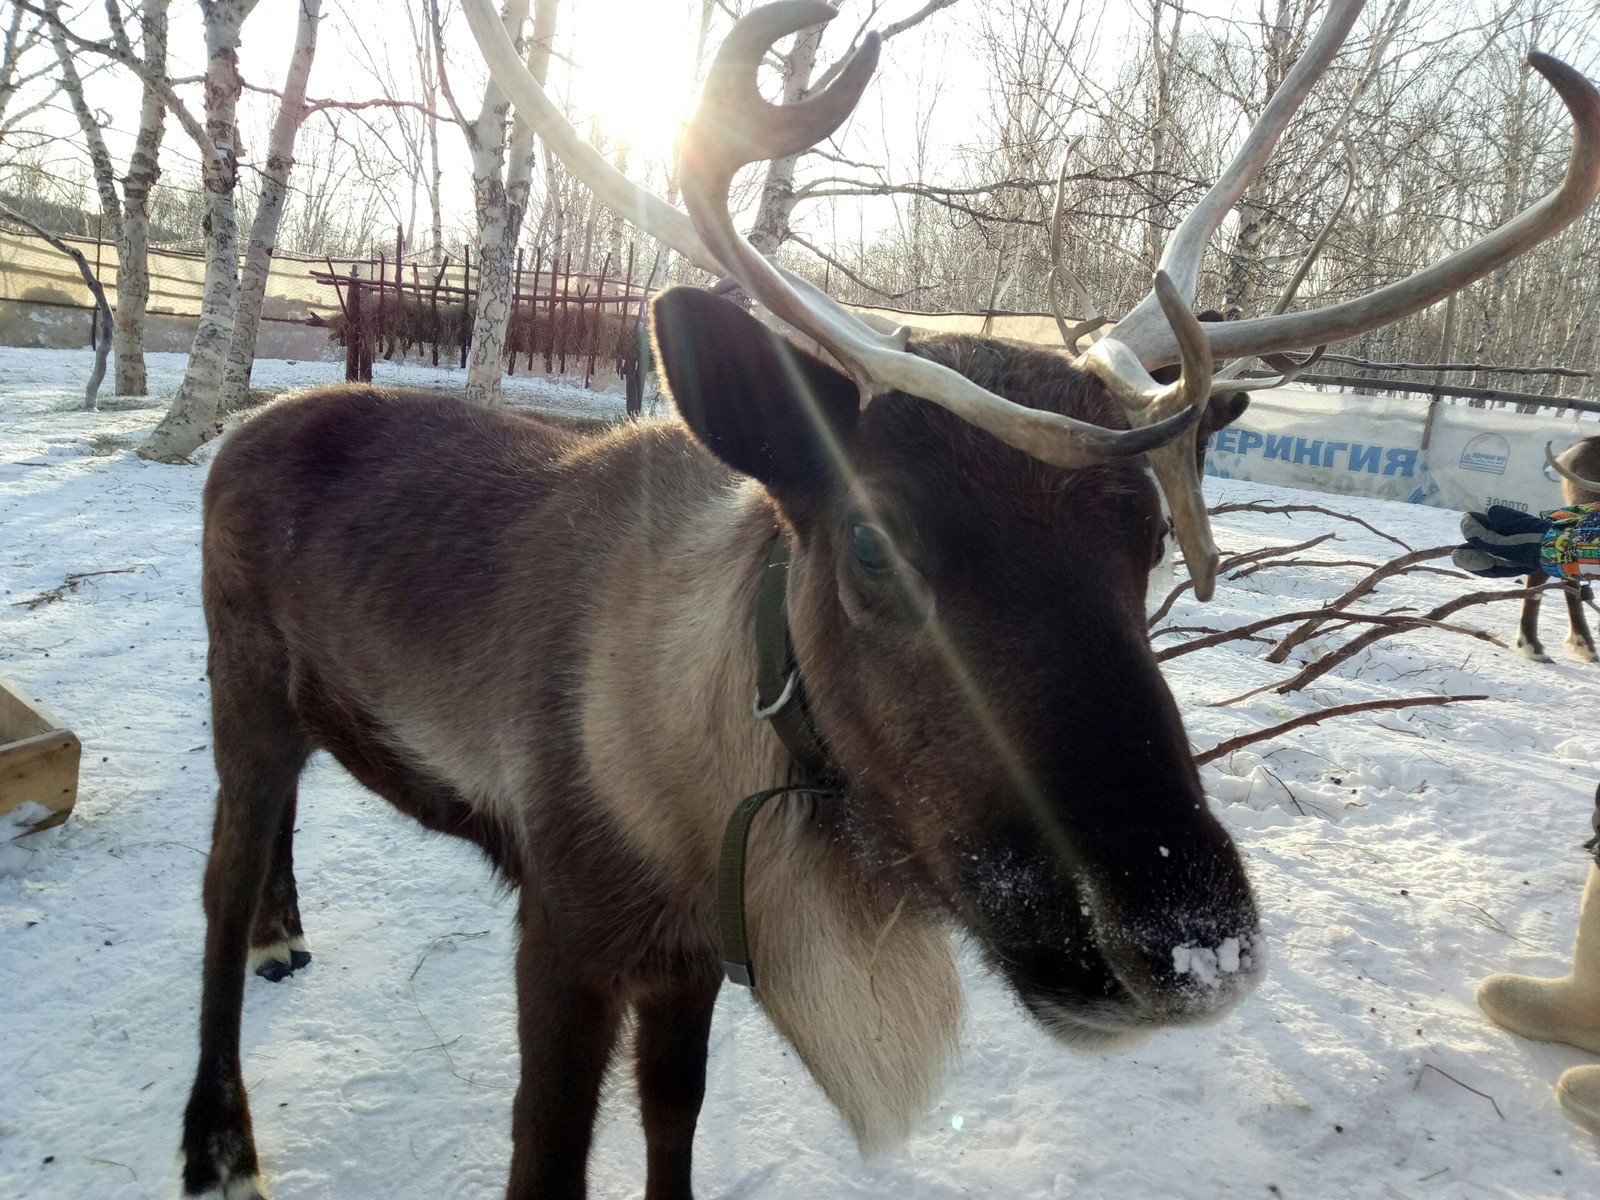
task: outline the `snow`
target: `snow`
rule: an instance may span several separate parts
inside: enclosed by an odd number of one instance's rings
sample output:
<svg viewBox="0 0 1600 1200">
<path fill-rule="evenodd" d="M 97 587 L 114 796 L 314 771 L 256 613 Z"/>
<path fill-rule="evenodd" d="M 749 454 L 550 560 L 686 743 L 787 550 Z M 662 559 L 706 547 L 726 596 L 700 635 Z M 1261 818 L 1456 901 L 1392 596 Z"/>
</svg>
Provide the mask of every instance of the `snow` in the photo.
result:
<svg viewBox="0 0 1600 1200">
<path fill-rule="evenodd" d="M 1207 791 L 1248 858 L 1270 960 L 1264 985 L 1216 1025 L 1161 1034 L 1120 1055 L 1100 1057 L 1056 1046 L 970 957 L 964 961 L 971 1010 L 961 1062 L 903 1152 L 868 1164 L 742 988 L 726 987 L 719 1002 L 696 1165 L 700 1195 L 780 1200 L 826 1197 L 1584 1197 L 1600 1194 L 1600 1143 L 1562 1118 L 1551 1088 L 1582 1052 L 1518 1039 L 1488 1022 L 1472 1000 L 1476 982 L 1493 971 L 1565 972 L 1586 870 L 1600 673 L 1561 649 L 1560 604 L 1546 603 L 1548 665 L 1448 632 L 1407 633 L 1381 642 L 1297 696 L 1266 691 L 1232 707 L 1208 706 L 1288 676 L 1252 643 L 1230 643 L 1165 664 L 1197 749 L 1328 704 L 1426 694 L 1488 694 L 1488 701 L 1332 719 L 1203 767 Z M 129 450 L 176 387 L 182 356 L 153 355 L 151 400 L 77 412 L 88 352 L 0 350 L 0 675 L 65 719 L 85 743 L 79 805 L 65 825 L 0 845 L 0 1196 L 136 1198 L 176 1193 L 174 1153 L 193 1062 L 203 928 L 199 899 L 213 794 L 196 546 L 204 468 L 146 464 Z M 501 1196 L 517 1058 L 512 980 L 513 907 L 471 849 L 425 834 L 319 757 L 303 781 L 296 859 L 313 966 L 278 985 L 250 979 L 244 1011 L 244 1061 L 263 1164 L 281 1199 Z M 1273 567 L 1220 585 L 1212 605 L 1178 602 L 1168 624 L 1230 625 L 1330 600 L 1364 572 Z M 1356 526 L 1319 516 L 1234 513 L 1217 520 L 1224 553 L 1338 533 L 1305 557 L 1383 561 L 1400 551 Z M 1454 541 L 1455 513 L 1210 480 L 1212 500 L 1322 503 L 1359 516 L 1416 548 Z M 593 1196 L 637 1196 L 645 1157 L 630 1078 L 616 1073 L 592 1155 Z M 1476 584 L 1420 573 L 1384 583 L 1368 608 L 1431 607 Z M 621 396 L 518 378 L 518 397 L 571 410 L 619 411 Z M 257 384 L 298 386 L 337 378 L 336 364 L 260 362 Z M 460 373 L 376 364 L 379 381 L 459 387 Z M 1516 609 L 1501 603 L 1454 618 L 1511 639 Z M 1189 968 L 1225 971 L 1240 947 L 1189 947 Z M 19 603 L 55 588 L 61 598 L 31 608 Z"/>
<path fill-rule="evenodd" d="M 1237 973 L 1242 965 L 1248 970 L 1252 961 L 1252 947 L 1247 938 L 1243 945 L 1238 937 L 1230 936 L 1215 947 L 1194 946 L 1186 944 L 1172 948 L 1173 973 L 1180 975 L 1192 974 L 1199 983 L 1207 987 L 1214 987 L 1221 976 Z"/>
</svg>

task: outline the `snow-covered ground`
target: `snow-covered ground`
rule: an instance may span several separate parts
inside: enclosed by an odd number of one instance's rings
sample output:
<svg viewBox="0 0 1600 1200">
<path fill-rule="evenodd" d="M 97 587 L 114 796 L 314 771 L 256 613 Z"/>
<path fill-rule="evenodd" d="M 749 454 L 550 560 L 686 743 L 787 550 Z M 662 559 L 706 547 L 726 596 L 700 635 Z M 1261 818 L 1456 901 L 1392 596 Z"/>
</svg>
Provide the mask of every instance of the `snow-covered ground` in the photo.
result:
<svg viewBox="0 0 1600 1200">
<path fill-rule="evenodd" d="M 1302 694 L 1207 707 L 1290 674 L 1239 641 L 1174 659 L 1167 669 L 1197 749 L 1325 704 L 1425 694 L 1488 693 L 1490 701 L 1331 720 L 1204 767 L 1206 786 L 1249 861 L 1274 953 L 1266 985 L 1217 1026 L 1158 1036 L 1120 1056 L 1083 1055 L 1054 1046 L 973 963 L 967 973 L 971 1011 L 963 1059 L 903 1154 L 863 1164 L 841 1125 L 741 989 L 727 987 L 719 1004 L 696 1164 L 700 1194 L 766 1200 L 848 1197 L 1587 1197 L 1600 1194 L 1600 1143 L 1563 1119 L 1550 1088 L 1580 1051 L 1518 1040 L 1489 1023 L 1472 1002 L 1475 982 L 1496 969 L 1562 973 L 1575 927 L 1600 723 L 1600 666 L 1578 664 L 1560 646 L 1559 603 L 1546 604 L 1550 665 L 1447 632 L 1410 633 L 1382 642 Z M 156 354 L 149 405 L 78 412 L 87 352 L 0 350 L 0 675 L 62 716 L 85 743 L 79 805 L 65 826 L 0 846 L 0 1197 L 142 1197 L 174 1194 L 176 1137 L 193 1065 L 202 929 L 199 895 L 213 799 L 197 556 L 203 467 L 154 466 L 129 450 L 175 388 L 182 357 Z M 314 966 L 279 985 L 250 980 L 244 1012 L 245 1065 L 260 1152 L 280 1198 L 497 1197 L 503 1188 L 515 1062 L 512 910 L 474 851 L 421 831 L 319 758 L 302 783 L 297 869 Z M 1355 581 L 1362 568 L 1283 568 L 1223 581 L 1211 606 L 1179 603 L 1170 623 L 1223 626 L 1322 603 Z M 1235 515 L 1217 521 L 1224 553 L 1338 533 L 1303 557 L 1384 561 L 1399 550 L 1353 525 L 1318 516 Z M 1212 499 L 1334 503 L 1417 548 L 1454 541 L 1454 513 L 1211 481 Z M 631 1084 L 620 1074 L 605 1109 L 591 1170 L 596 1198 L 637 1196 L 645 1163 Z M 1384 584 L 1368 609 L 1427 608 L 1478 584 L 1425 573 Z M 621 396 L 518 379 L 518 395 L 573 411 L 619 412 Z M 299 386 L 338 378 L 337 364 L 261 362 L 257 383 Z M 377 365 L 378 381 L 459 386 L 459 373 Z M 1457 618 L 1509 638 L 1515 607 L 1501 603 Z M 53 603 L 21 603 L 93 571 Z"/>
</svg>

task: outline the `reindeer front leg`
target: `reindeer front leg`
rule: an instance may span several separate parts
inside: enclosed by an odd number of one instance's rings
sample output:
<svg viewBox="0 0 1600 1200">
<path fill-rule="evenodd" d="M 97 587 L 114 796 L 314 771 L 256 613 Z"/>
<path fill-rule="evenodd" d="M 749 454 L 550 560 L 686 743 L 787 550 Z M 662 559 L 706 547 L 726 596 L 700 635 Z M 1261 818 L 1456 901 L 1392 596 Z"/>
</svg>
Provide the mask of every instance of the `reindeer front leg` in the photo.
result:
<svg viewBox="0 0 1600 1200">
<path fill-rule="evenodd" d="M 586 1167 L 601 1088 L 619 1027 L 622 1006 L 615 981 L 585 962 L 584 947 L 563 943 L 553 927 L 547 907 L 534 882 L 525 881 L 520 892 L 521 942 L 516 959 L 521 1067 L 512 1120 L 513 1151 L 507 1200 L 582 1200 L 586 1195 Z"/>
<path fill-rule="evenodd" d="M 704 1094 L 709 1033 L 720 978 L 713 969 L 704 979 L 654 991 L 637 1002 L 636 1075 L 648 1155 L 645 1200 L 692 1200 L 691 1172 L 693 1138 Z"/>
<path fill-rule="evenodd" d="M 1542 593 L 1536 589 L 1548 578 L 1541 575 L 1530 575 L 1526 581 L 1526 588 L 1522 604 L 1515 648 L 1517 654 L 1536 662 L 1549 662 L 1550 659 L 1538 637 L 1538 620 Z"/>
</svg>

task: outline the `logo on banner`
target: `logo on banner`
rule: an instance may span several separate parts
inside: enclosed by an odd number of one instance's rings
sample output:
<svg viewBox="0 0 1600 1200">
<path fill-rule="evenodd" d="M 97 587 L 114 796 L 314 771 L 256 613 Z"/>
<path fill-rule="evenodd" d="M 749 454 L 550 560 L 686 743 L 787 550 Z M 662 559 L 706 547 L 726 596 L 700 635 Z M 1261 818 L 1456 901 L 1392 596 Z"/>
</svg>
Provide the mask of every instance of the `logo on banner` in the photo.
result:
<svg viewBox="0 0 1600 1200">
<path fill-rule="evenodd" d="M 1472 438 L 1463 449 L 1459 462 L 1460 469 L 1500 475 L 1505 474 L 1509 461 L 1510 447 L 1505 438 L 1495 433 L 1482 433 Z"/>
</svg>

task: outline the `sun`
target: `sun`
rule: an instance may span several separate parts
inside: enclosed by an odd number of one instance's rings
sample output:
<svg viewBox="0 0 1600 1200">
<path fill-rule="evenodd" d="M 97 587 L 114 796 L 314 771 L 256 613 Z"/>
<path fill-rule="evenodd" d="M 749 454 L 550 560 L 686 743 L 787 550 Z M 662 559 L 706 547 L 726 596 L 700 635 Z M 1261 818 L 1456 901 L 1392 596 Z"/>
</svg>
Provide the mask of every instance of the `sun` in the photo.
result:
<svg viewBox="0 0 1600 1200">
<path fill-rule="evenodd" d="M 609 154 L 621 138 L 628 142 L 630 158 L 665 164 L 672 160 L 675 142 L 695 103 L 693 65 L 698 29 L 698 7 L 681 0 L 587 0 L 562 11 L 572 13 L 571 45 L 570 109 L 579 132 L 589 135 L 591 123 L 597 122 Z"/>
</svg>

